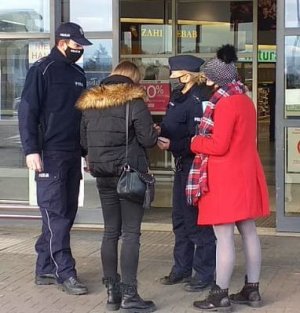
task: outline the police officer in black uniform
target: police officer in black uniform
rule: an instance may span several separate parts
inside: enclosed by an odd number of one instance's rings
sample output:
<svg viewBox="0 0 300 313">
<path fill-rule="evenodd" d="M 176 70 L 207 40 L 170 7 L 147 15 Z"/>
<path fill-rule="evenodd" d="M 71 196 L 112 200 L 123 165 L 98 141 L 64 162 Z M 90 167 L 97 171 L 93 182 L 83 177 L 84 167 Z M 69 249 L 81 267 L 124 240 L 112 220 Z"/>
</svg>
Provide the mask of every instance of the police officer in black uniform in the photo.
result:
<svg viewBox="0 0 300 313">
<path fill-rule="evenodd" d="M 47 57 L 42 58 L 32 65 L 28 72 L 22 94 L 19 109 L 19 130 L 28 168 L 35 171 L 35 177 L 37 185 L 37 199 L 42 218 L 42 232 L 36 243 L 35 247 L 37 254 L 35 284 L 40 285 L 57 284 L 59 288 L 70 294 L 78 295 L 87 293 L 87 287 L 78 281 L 75 266 L 75 261 L 70 250 L 70 231 L 77 213 L 79 188 L 81 178 L 81 159 L 80 130 L 81 112 L 75 108 L 75 104 L 82 92 L 86 87 L 86 80 L 84 70 L 74 63 L 83 55 L 83 46 L 93 44 L 85 38 L 82 28 L 77 24 L 69 22 L 60 25 L 56 32 L 56 45 Z"/>
<path fill-rule="evenodd" d="M 160 136 L 158 140 L 159 149 L 172 151 L 175 161 L 175 173 L 173 189 L 173 209 L 172 213 L 173 231 L 175 235 L 174 258 L 174 264 L 169 275 L 161 278 L 160 282 L 165 285 L 171 285 L 185 282 L 184 289 L 187 291 L 199 291 L 209 286 L 214 281 L 215 263 L 215 238 L 213 230 L 211 226 L 197 226 L 197 208 L 187 204 L 185 189 L 189 172 L 194 156 L 190 149 L 190 143 L 191 139 L 195 134 L 199 122 L 203 114 L 203 105 L 209 98 L 210 90 L 202 84 L 201 77 L 199 73 L 200 67 L 205 61 L 197 57 L 189 55 L 180 55 L 169 58 L 169 64 L 171 72 L 170 80 L 172 88 L 172 93 L 166 114 L 160 126 L 157 126 Z"/>
</svg>

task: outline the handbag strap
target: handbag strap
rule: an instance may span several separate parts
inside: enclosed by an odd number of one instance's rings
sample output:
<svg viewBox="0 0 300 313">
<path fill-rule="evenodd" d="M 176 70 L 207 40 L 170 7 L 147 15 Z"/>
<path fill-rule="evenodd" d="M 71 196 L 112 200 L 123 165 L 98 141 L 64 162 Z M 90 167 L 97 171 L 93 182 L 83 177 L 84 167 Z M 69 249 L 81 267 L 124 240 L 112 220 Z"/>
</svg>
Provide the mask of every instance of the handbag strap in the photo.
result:
<svg viewBox="0 0 300 313">
<path fill-rule="evenodd" d="M 126 106 L 126 155 L 125 153 L 126 164 L 128 164 L 128 149 L 129 133 L 129 104 L 127 101 Z"/>
</svg>

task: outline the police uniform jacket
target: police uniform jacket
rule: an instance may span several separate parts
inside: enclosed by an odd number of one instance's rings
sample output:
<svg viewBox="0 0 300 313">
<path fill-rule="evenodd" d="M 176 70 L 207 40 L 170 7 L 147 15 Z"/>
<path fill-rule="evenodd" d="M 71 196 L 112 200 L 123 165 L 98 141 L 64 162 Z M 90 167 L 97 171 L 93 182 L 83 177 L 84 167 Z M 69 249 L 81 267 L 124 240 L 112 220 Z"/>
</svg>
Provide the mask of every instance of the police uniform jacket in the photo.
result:
<svg viewBox="0 0 300 313">
<path fill-rule="evenodd" d="M 165 137 L 170 139 L 170 150 L 175 158 L 181 157 L 181 159 L 185 159 L 192 160 L 194 155 L 190 149 L 190 145 L 191 139 L 195 134 L 197 126 L 203 114 L 202 101 L 207 101 L 209 97 L 209 89 L 205 86 L 195 84 L 188 92 L 184 94 L 179 91 L 176 91 L 172 93 L 168 107 L 165 115 L 160 126 L 161 126 L 161 136 Z"/>
<path fill-rule="evenodd" d="M 92 175 L 96 177 L 119 176 L 125 163 L 126 137 L 126 104 L 129 103 L 129 132 L 128 163 L 142 172 L 147 172 L 148 168 L 148 160 L 145 148 L 149 148 L 155 145 L 157 140 L 157 133 L 154 128 L 151 115 L 144 101 L 145 93 L 142 87 L 136 85 L 127 77 L 119 75 L 112 75 L 102 81 L 101 85 L 86 91 L 79 99 L 77 105 L 79 109 L 83 112 L 81 127 L 81 142 L 84 149 L 88 155 L 89 167 Z"/>
<path fill-rule="evenodd" d="M 54 46 L 48 56 L 39 60 L 31 66 L 27 75 L 23 91 L 21 97 L 21 101 L 19 109 L 19 128 L 23 147 L 25 155 L 33 153 L 39 153 L 43 150 L 62 151 L 75 151 L 80 149 L 80 130 L 81 112 L 75 108 L 75 103 L 82 92 L 86 87 L 86 80 L 84 71 L 81 67 L 71 62 Z"/>
</svg>

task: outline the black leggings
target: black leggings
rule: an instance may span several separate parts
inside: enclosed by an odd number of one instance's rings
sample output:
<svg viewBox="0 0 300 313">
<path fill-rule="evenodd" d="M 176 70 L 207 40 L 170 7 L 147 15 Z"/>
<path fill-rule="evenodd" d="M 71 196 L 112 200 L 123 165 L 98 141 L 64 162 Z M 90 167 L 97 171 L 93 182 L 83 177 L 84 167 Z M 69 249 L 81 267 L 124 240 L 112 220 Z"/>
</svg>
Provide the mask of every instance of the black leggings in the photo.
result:
<svg viewBox="0 0 300 313">
<path fill-rule="evenodd" d="M 124 284 L 136 284 L 140 245 L 141 225 L 142 219 L 144 214 L 144 210 L 141 204 L 122 199 L 119 199 L 116 189 L 118 178 L 116 177 L 106 177 L 104 178 L 97 178 L 97 186 L 99 193 L 102 207 L 104 222 L 104 234 L 101 249 L 101 255 L 104 277 L 115 279 L 117 275 L 118 265 L 118 243 L 120 235 L 122 235 L 122 241 L 120 257 L 121 277 Z"/>
</svg>

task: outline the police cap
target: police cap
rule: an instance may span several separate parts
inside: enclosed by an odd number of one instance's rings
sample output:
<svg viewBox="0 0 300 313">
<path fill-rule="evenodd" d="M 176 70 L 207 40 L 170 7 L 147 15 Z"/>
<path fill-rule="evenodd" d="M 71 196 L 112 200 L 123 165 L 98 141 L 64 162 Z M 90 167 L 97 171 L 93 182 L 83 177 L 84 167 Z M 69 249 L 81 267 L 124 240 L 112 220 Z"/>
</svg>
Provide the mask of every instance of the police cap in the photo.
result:
<svg viewBox="0 0 300 313">
<path fill-rule="evenodd" d="M 192 72 L 196 73 L 200 71 L 200 67 L 204 62 L 204 60 L 198 57 L 191 55 L 177 55 L 179 56 L 174 56 L 169 58 L 169 66 L 172 73 L 171 74 L 170 78 L 175 78 L 181 76 L 182 73 L 187 72 Z"/>
<path fill-rule="evenodd" d="M 74 41 L 78 44 L 83 46 L 92 45 L 92 44 L 89 40 L 85 38 L 84 33 L 80 25 L 70 22 L 65 22 L 67 23 L 62 23 L 57 29 L 55 33 L 55 38 L 58 39 L 70 39 Z"/>
</svg>

